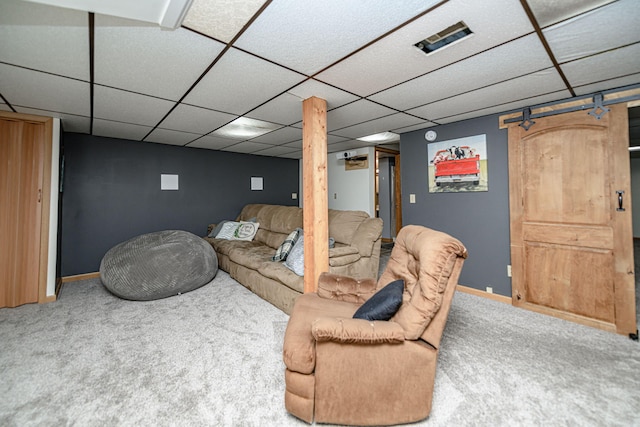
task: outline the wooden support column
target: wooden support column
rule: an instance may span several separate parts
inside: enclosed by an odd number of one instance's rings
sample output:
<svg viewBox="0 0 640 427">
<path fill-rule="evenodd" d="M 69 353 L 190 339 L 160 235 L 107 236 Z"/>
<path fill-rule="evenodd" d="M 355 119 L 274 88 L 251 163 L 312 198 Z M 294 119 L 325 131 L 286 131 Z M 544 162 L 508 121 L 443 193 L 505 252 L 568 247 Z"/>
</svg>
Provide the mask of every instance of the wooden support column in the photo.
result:
<svg viewBox="0 0 640 427">
<path fill-rule="evenodd" d="M 326 100 L 314 97 L 303 100 L 303 190 L 304 266 L 304 293 L 315 292 L 317 288 L 318 279 L 321 273 L 328 271 L 328 211 L 327 176 L 327 139 L 326 116 Z"/>
</svg>

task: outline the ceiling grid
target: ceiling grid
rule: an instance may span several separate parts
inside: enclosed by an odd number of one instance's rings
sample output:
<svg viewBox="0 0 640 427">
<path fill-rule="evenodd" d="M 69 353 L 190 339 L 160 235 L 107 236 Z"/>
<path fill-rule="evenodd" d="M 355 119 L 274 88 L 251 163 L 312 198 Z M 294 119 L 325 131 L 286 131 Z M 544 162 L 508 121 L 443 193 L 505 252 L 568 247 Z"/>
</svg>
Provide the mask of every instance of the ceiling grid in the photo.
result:
<svg viewBox="0 0 640 427">
<path fill-rule="evenodd" d="M 0 110 L 60 117 L 64 130 L 107 137 L 288 158 L 302 158 L 302 101 L 312 95 L 327 100 L 329 152 L 365 147 L 357 138 L 383 132 L 401 133 L 485 115 L 513 111 L 541 103 L 547 103 L 640 83 L 640 11 L 635 0 L 483 0 L 408 0 L 401 2 L 369 0 L 365 9 L 356 0 L 194 0 L 180 27 L 169 31 L 156 24 L 125 18 L 127 10 L 114 16 L 18 0 L 2 0 L 0 7 Z M 414 46 L 418 42 L 462 20 L 473 34 L 427 55 Z M 244 136 L 221 132 L 241 117 L 264 122 L 262 134 Z"/>
</svg>

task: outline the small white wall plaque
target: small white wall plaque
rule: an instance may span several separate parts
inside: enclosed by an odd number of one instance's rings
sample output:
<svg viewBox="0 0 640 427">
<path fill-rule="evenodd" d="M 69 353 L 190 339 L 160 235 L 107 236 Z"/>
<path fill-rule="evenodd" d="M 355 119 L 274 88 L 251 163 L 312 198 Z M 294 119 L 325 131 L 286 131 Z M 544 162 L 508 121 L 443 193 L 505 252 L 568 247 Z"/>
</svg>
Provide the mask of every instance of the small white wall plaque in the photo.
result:
<svg viewBox="0 0 640 427">
<path fill-rule="evenodd" d="M 263 190 L 263 177 L 251 177 L 251 190 L 254 191 L 259 191 Z"/>
<path fill-rule="evenodd" d="M 179 188 L 179 175 L 169 174 L 161 174 L 161 190 L 178 190 Z"/>
</svg>

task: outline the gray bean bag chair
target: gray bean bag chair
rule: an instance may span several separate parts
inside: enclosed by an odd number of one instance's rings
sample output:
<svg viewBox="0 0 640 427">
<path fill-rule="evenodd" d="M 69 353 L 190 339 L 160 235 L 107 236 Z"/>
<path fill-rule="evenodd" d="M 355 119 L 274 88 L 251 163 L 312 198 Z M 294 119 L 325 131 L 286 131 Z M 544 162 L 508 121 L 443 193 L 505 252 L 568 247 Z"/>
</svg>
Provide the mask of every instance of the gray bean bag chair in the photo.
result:
<svg viewBox="0 0 640 427">
<path fill-rule="evenodd" d="M 200 237 L 186 231 L 168 230 L 141 235 L 119 244 L 110 249 L 103 257 L 100 267 L 100 276 L 103 283 L 108 290 L 119 297 L 130 300 L 154 300 L 191 291 L 211 281 L 218 271 L 218 262 L 216 254 L 210 244 Z"/>
</svg>

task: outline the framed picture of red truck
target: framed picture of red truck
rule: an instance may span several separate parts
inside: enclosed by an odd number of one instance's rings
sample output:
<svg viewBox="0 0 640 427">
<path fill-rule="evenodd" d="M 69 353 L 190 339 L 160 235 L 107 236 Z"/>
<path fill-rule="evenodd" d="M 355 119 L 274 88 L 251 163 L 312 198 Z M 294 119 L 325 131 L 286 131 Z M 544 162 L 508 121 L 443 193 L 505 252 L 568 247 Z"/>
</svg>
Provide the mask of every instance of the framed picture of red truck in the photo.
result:
<svg viewBox="0 0 640 427">
<path fill-rule="evenodd" d="M 428 184 L 430 193 L 453 192 L 465 192 L 488 191 L 487 159 L 486 150 L 486 134 L 427 144 L 428 166 Z"/>
</svg>

